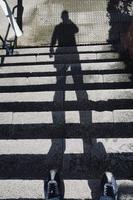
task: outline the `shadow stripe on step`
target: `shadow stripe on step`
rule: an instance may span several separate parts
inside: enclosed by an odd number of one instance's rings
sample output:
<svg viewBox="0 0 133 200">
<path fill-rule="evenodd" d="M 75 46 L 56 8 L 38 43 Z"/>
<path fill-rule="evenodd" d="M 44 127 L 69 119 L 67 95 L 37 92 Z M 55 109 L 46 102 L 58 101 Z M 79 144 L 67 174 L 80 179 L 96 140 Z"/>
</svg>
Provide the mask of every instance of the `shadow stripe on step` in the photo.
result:
<svg viewBox="0 0 133 200">
<path fill-rule="evenodd" d="M 4 155 L 0 156 L 0 178 L 2 179 L 6 179 L 10 177 L 10 179 L 17 179 L 15 178 L 24 179 L 40 179 L 45 178 L 47 174 L 47 170 L 52 168 L 54 166 L 55 168 L 62 169 L 63 174 L 63 178 L 68 179 L 85 179 L 100 178 L 102 173 L 106 170 L 111 170 L 116 176 L 116 178 L 123 179 L 128 179 L 132 178 L 133 158 L 133 153 L 117 153 L 113 154 L 113 153 L 105 155 L 99 159 L 96 157 L 88 157 L 88 155 L 82 154 L 64 154 L 62 158 L 59 148 L 55 153 L 55 149 L 53 146 L 53 150 L 46 155 Z M 126 166 L 125 164 L 126 161 Z"/>
<path fill-rule="evenodd" d="M 64 138 L 62 137 L 71 138 L 81 138 L 85 137 L 96 138 L 124 138 L 128 138 L 126 137 L 132 138 L 133 123 L 129 123 L 97 123 L 88 125 L 86 124 L 70 124 L 60 125 L 40 124 L 31 124 L 11 125 L 4 124 L 6 125 L 0 125 L 0 139 L 40 139 L 45 138 L 43 139 L 60 138 Z"/>
<path fill-rule="evenodd" d="M 129 89 L 133 88 L 133 86 L 132 82 L 120 82 L 115 83 L 96 83 L 82 84 L 78 85 L 72 84 L 66 84 L 65 86 L 53 84 L 37 85 L 31 85 L 19 86 L 21 85 L 15 86 L 0 86 L 0 93 L 4 93 L 6 92 L 10 93 L 15 92 L 27 92 L 48 91 L 50 90 L 55 91 L 73 90 L 94 90 L 115 89 Z"/>
<path fill-rule="evenodd" d="M 68 111 L 72 111 L 70 110 L 77 111 L 75 110 L 81 111 L 85 110 L 85 111 L 89 110 L 102 111 L 112 111 L 118 109 L 133 109 L 133 100 L 131 99 L 113 99 L 115 100 L 101 101 L 74 101 L 58 102 L 29 102 L 10 102 L 0 103 L 0 112 L 23 112 L 48 111 L 64 111 L 62 110 Z"/>
</svg>

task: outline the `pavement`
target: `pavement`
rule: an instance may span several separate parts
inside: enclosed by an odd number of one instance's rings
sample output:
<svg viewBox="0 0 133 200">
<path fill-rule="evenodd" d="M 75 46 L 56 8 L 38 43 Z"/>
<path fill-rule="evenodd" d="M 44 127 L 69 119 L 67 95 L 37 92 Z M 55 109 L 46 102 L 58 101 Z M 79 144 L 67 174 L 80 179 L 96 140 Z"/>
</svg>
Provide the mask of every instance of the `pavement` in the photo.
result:
<svg viewBox="0 0 133 200">
<path fill-rule="evenodd" d="M 131 17 L 132 15 L 132 5 L 128 7 L 126 3 L 122 2 L 120 1 L 118 6 L 114 7 L 112 1 L 100 0 L 92 0 L 86 1 L 88 0 L 68 0 L 70 1 L 62 0 L 51 1 L 43 0 L 32 0 L 32 2 L 24 0 L 22 2 L 23 9 L 21 6 L 21 1 L 18 5 L 20 11 L 23 16 L 19 15 L 20 19 L 20 23 L 22 26 L 23 36 L 19 38 L 17 42 L 19 46 L 41 46 L 50 44 L 51 39 L 53 31 L 56 25 L 61 22 L 61 12 L 64 10 L 68 10 L 70 18 L 79 28 L 79 34 L 76 35 L 77 44 L 83 44 L 106 43 L 107 41 L 112 39 L 119 40 L 120 35 L 122 31 L 122 33 L 127 31 L 127 26 L 125 22 L 127 19 L 126 8 Z M 3 38 L 7 37 L 8 40 L 14 40 L 14 33 L 11 26 L 8 33 L 8 21 L 0 9 L 0 16 L 1 20 L 0 33 Z M 8 3 L 11 9 L 11 10 L 17 5 L 18 1 L 16 0 L 8 0 Z M 15 9 L 14 16 L 17 17 L 17 9 Z M 110 11 L 113 9 L 113 12 Z"/>
</svg>

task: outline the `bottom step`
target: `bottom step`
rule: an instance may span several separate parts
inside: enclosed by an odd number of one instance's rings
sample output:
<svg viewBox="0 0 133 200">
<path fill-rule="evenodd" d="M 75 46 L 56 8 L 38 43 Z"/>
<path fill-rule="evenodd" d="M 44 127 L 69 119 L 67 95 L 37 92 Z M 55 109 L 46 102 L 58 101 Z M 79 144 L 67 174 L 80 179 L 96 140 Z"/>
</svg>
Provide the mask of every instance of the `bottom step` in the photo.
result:
<svg viewBox="0 0 133 200">
<path fill-rule="evenodd" d="M 44 180 L 0 180 L 0 199 L 40 199 L 40 200 L 45 198 L 44 187 Z M 97 199 L 99 195 L 100 181 L 101 180 L 92 179 L 94 180 L 65 180 L 63 181 L 64 187 L 64 199 Z M 117 180 L 117 183 L 119 187 L 119 195 L 121 200 L 132 199 L 133 199 L 133 192 L 132 194 L 133 188 L 133 181 L 129 180 Z"/>
</svg>

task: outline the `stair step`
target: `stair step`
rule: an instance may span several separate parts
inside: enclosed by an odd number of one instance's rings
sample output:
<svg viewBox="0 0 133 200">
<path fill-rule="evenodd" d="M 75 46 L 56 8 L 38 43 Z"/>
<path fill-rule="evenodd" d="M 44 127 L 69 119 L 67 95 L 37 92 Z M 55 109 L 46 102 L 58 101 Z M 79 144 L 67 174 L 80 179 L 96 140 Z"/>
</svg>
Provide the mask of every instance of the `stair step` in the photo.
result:
<svg viewBox="0 0 133 200">
<path fill-rule="evenodd" d="M 111 52 L 109 53 L 93 53 L 89 54 L 89 53 L 84 54 L 86 53 L 82 54 L 65 54 L 61 55 L 61 54 L 56 57 L 58 63 L 62 63 L 66 62 L 70 63 L 70 61 L 74 62 L 91 60 L 98 60 L 102 59 L 100 60 L 106 59 L 104 60 L 113 59 L 119 59 L 119 57 L 120 57 L 118 53 Z M 49 56 L 43 56 L 39 55 L 41 56 L 37 56 L 37 62 L 45 62 L 47 60 L 49 62 L 53 61 L 53 62 L 55 61 L 56 63 L 54 56 L 53 58 L 49 58 Z"/>
<path fill-rule="evenodd" d="M 133 88 L 133 86 L 132 82 L 114 82 L 110 83 L 91 83 L 78 85 L 72 84 L 65 84 L 65 86 L 53 84 L 49 84 L 31 85 L 24 85 L 4 86 L 0 86 L 0 92 L 2 93 L 9 92 L 22 92 L 43 91 L 56 90 L 54 91 L 71 90 L 94 90 L 112 89 L 127 89 Z"/>
<path fill-rule="evenodd" d="M 8 179 L 6 180 L 0 180 L 0 189 L 1 195 L 0 199 L 27 199 L 33 200 L 34 199 L 39 199 L 37 200 L 45 199 L 44 182 L 46 181 L 42 180 L 29 180 L 17 179 L 12 180 Z M 70 199 L 68 200 L 77 199 L 93 199 L 99 196 L 100 184 L 100 179 L 79 180 L 73 179 L 75 180 L 70 179 L 68 180 L 63 180 L 64 190 L 64 199 Z M 117 180 L 117 183 L 119 187 L 121 197 L 120 199 L 122 200 L 123 196 L 125 200 L 130 199 L 132 199 L 133 196 L 131 192 L 131 188 L 133 187 L 133 181 L 131 180 Z M 124 188 L 128 188 L 127 189 L 126 193 L 125 192 Z M 125 193 L 126 195 L 126 197 L 125 198 Z"/>
<path fill-rule="evenodd" d="M 101 75 L 103 74 L 87 75 L 79 75 L 69 76 L 71 75 L 65 76 L 58 76 L 60 77 L 53 76 L 47 77 L 49 76 L 39 77 L 25 77 L 1 78 L 0 81 L 0 86 L 22 86 L 39 85 L 54 85 L 58 84 L 59 87 L 64 87 L 65 85 L 63 84 L 74 84 L 78 86 L 82 86 L 82 84 L 95 83 L 120 83 L 127 82 L 125 83 L 131 82 L 132 78 L 132 74 L 128 73 L 124 73 L 122 74 L 107 74 Z"/>
<path fill-rule="evenodd" d="M 14 124 L 12 125 L 19 124 L 47 124 L 52 125 L 52 124 L 56 126 L 60 125 L 71 124 L 85 124 L 90 125 L 88 124 L 103 123 L 124 123 L 133 122 L 133 110 L 131 109 L 129 110 L 123 110 L 105 111 L 101 112 L 93 111 L 64 111 L 50 112 L 52 111 L 46 112 L 1 112 L 0 115 L 0 124 Z"/>
<path fill-rule="evenodd" d="M 104 90 L 84 90 L 86 91 L 81 90 L 69 91 L 70 90 L 62 91 L 53 91 L 33 92 L 24 92 L 6 93 L 2 93 L 0 94 L 1 98 L 0 99 L 0 103 L 4 103 L 19 102 L 38 102 L 36 103 L 42 102 L 61 103 L 62 101 L 66 102 L 70 102 L 72 101 L 76 102 L 76 101 L 80 102 L 91 101 L 97 102 L 99 101 L 120 100 L 133 99 L 133 89 L 114 89 L 106 90 L 108 89 Z M 58 99 L 54 96 L 57 95 L 58 95 Z"/>
<path fill-rule="evenodd" d="M 88 158 L 90 157 L 90 153 L 91 154 L 98 159 L 97 160 L 101 159 L 100 155 L 103 153 L 103 149 L 104 149 L 104 153 L 103 157 L 106 154 L 112 153 L 117 154 L 128 153 L 132 153 L 133 143 L 133 138 L 107 138 L 109 139 L 105 138 L 89 139 L 85 138 L 82 139 L 76 138 L 64 139 L 66 138 L 62 139 L 18 139 L 0 140 L 0 155 L 46 155 L 51 151 L 49 150 L 54 147 L 51 147 L 54 146 L 56 153 L 58 153 L 58 149 L 60 148 L 60 152 L 63 154 L 87 154 Z M 126 160 L 131 159 L 133 159 L 133 154 L 131 157 L 127 157 Z M 102 148 L 100 146 L 101 144 Z"/>
<path fill-rule="evenodd" d="M 6 57 L 1 56 L 1 62 L 2 64 L 17 63 L 35 63 L 44 62 L 49 63 L 53 62 L 60 63 L 71 63 L 77 62 L 77 63 L 81 61 L 98 60 L 115 60 L 115 59 L 119 60 L 119 56 L 120 57 L 118 53 L 110 52 L 108 53 L 88 53 L 76 54 L 78 53 L 70 54 L 59 54 L 55 56 L 57 57 L 51 57 L 50 59 L 49 55 L 31 55 L 19 56 L 12 55 L 14 56 L 4 56 Z"/>
<path fill-rule="evenodd" d="M 69 110 L 91 110 L 102 111 L 104 110 L 109 111 L 117 109 L 132 109 L 133 107 L 133 89 L 117 89 L 111 90 L 104 89 L 106 90 L 90 90 L 82 91 L 84 90 L 68 91 L 55 91 L 33 92 L 19 92 L 1 93 L 0 104 L 0 112 L 20 112 L 41 111 L 58 111 Z"/>
<path fill-rule="evenodd" d="M 13 74 L 20 73 L 29 73 L 40 72 L 48 73 L 53 72 L 57 72 L 57 71 L 53 64 L 45 65 L 31 65 L 13 66 L 1 66 L 0 69 L 0 74 L 6 74 L 15 73 Z M 125 65 L 124 62 L 120 61 L 116 62 L 111 62 L 93 63 L 81 63 L 81 71 L 86 71 L 91 70 L 89 71 L 98 70 L 96 71 L 103 70 L 123 70 L 125 69 Z M 78 64 L 71 64 L 71 66 L 75 68 L 75 72 L 76 70 L 76 66 L 77 68 Z M 69 67 L 67 71 L 71 71 L 71 69 Z M 59 64 L 58 66 L 60 67 L 63 65 Z"/>
<path fill-rule="evenodd" d="M 25 54 L 36 54 L 45 53 L 49 53 L 50 47 L 25 47 L 23 48 L 15 48 L 13 52 L 14 55 Z M 109 44 L 105 44 L 103 45 L 92 45 L 88 46 L 90 45 L 82 46 L 77 46 L 77 51 L 80 52 L 85 52 L 89 51 L 93 52 L 102 51 L 111 51 L 113 47 L 111 47 L 113 46 Z M 75 47 L 62 47 L 62 52 L 69 51 L 70 53 L 75 52 Z M 4 49 L 0 49 L 0 55 L 6 55 L 6 50 Z"/>
</svg>

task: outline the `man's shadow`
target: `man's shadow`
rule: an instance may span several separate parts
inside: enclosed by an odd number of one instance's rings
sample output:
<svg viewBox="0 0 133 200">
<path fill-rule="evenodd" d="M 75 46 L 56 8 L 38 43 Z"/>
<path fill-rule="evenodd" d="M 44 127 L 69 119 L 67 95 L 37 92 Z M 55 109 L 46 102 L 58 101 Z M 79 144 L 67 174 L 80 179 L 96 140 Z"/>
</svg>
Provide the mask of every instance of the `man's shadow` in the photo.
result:
<svg viewBox="0 0 133 200">
<path fill-rule="evenodd" d="M 79 114 L 79 124 L 84 127 L 87 124 L 92 124 L 92 112 L 88 110 L 89 111 L 85 112 L 84 108 L 82 112 L 82 105 L 85 109 L 84 105 L 88 105 L 88 97 L 87 93 L 83 88 L 84 83 L 82 70 L 81 67 L 81 63 L 80 58 L 77 47 L 76 40 L 75 36 L 79 31 L 78 27 L 70 20 L 68 11 L 64 10 L 61 15 L 62 22 L 60 24 L 56 25 L 52 35 L 50 49 L 50 57 L 54 57 L 54 66 L 56 69 L 57 74 L 56 79 L 56 89 L 53 102 L 58 112 L 52 111 L 53 122 L 53 126 L 58 126 L 62 128 L 62 134 L 60 135 L 62 139 L 56 146 L 55 141 L 56 140 L 52 140 L 52 146 L 50 152 L 52 156 L 53 153 L 57 164 L 57 168 L 62 169 L 64 164 L 63 160 L 65 149 L 65 142 L 66 130 L 67 126 L 66 125 L 65 110 L 67 110 L 65 104 L 65 93 L 66 87 L 69 91 L 69 87 L 72 82 L 71 81 L 70 76 L 68 76 L 68 69 L 70 70 L 73 81 L 73 87 L 75 91 L 77 99 L 77 105 L 80 105 Z M 87 137 L 82 136 L 84 145 L 84 160 L 91 160 L 91 158 L 87 158 L 89 154 L 88 146 L 92 145 L 92 140 L 89 136 L 85 136 Z M 73 166 L 74 171 L 74 176 L 77 175 L 82 179 L 84 176 L 83 169 L 78 169 L 78 164 L 80 165 L 81 155 L 77 156 Z M 70 178 L 70 171 L 71 173 L 70 167 L 72 163 L 70 156 L 70 161 L 67 162 L 68 168 L 65 172 L 68 179 Z M 93 191 L 93 186 L 88 182 L 88 183 Z M 70 106 L 69 110 L 74 110 Z M 59 154 L 61 155 L 62 152 L 62 157 L 60 158 Z M 56 50 L 54 49 L 57 44 Z M 77 162 L 77 166 L 74 166 Z M 73 139 L 75 136 L 73 134 Z M 76 133 L 76 129 L 74 132 Z M 89 134 L 89 129 L 88 132 Z"/>
<path fill-rule="evenodd" d="M 59 114 L 61 115 L 56 117 L 54 112 L 53 115 L 53 123 L 56 124 L 60 122 L 61 124 L 65 124 L 65 109 L 64 105 L 65 99 L 65 89 L 67 85 L 72 83 L 70 78 L 72 78 L 70 76 L 66 77 L 68 69 L 71 69 L 71 72 L 74 84 L 74 88 L 76 93 L 77 99 L 77 101 L 82 102 L 83 98 L 87 103 L 88 99 L 88 96 L 85 90 L 80 89 L 83 85 L 83 77 L 81 68 L 80 59 L 77 47 L 76 42 L 75 34 L 79 32 L 79 30 L 77 26 L 70 20 L 68 11 L 64 10 L 61 15 L 62 22 L 55 27 L 51 40 L 50 54 L 51 58 L 54 54 L 55 62 L 54 67 L 55 67 L 57 71 L 57 75 L 56 80 L 57 80 L 56 85 L 57 91 L 55 91 L 54 99 L 54 103 L 59 105 L 63 112 Z M 80 112 L 80 124 L 81 122 L 85 123 L 85 117 L 87 116 L 83 116 L 84 112 Z M 54 53 L 54 47 L 57 43 L 57 47 L 55 51 Z"/>
<path fill-rule="evenodd" d="M 57 74 L 56 79 L 56 89 L 53 102 L 58 111 L 58 112 L 53 111 L 52 113 L 53 121 L 53 126 L 58 126 L 62 127 L 62 132 L 61 136 L 62 140 L 62 144 L 60 140 L 60 145 L 58 145 L 58 150 L 56 151 L 57 157 L 61 151 L 61 147 L 62 145 L 62 162 L 60 158 L 59 161 L 59 168 L 63 169 L 64 161 L 65 144 L 66 126 L 65 112 L 66 108 L 65 103 L 65 93 L 66 85 L 69 90 L 69 84 L 71 84 L 71 76 L 67 77 L 68 69 L 70 70 L 73 80 L 73 87 L 76 93 L 77 99 L 77 101 L 81 102 L 89 100 L 86 91 L 84 91 L 80 92 L 80 88 L 83 84 L 83 78 L 81 68 L 80 60 L 77 47 L 76 42 L 75 34 L 79 32 L 79 30 L 77 26 L 70 20 L 68 11 L 64 10 L 61 15 L 62 22 L 60 24 L 56 25 L 52 35 L 51 42 L 50 53 L 50 57 L 54 57 L 54 66 L 56 69 Z M 78 123 L 85 123 L 85 120 L 87 120 L 87 116 L 83 114 L 85 113 L 83 112 L 79 112 L 80 118 L 80 122 Z M 52 143 L 52 148 L 54 152 L 54 139 Z M 54 48 L 57 45 L 56 51 Z"/>
</svg>

